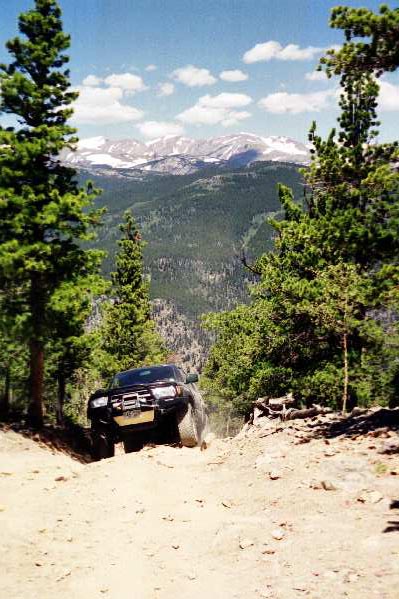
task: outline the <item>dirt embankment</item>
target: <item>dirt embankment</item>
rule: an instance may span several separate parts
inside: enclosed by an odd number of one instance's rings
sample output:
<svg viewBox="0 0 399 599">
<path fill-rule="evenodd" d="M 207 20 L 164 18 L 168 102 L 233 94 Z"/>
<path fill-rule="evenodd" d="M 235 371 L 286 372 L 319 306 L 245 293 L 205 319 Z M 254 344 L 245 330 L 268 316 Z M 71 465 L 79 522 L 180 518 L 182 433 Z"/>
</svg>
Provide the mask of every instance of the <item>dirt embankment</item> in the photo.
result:
<svg viewBox="0 0 399 599">
<path fill-rule="evenodd" d="M 161 446 L 87 465 L 10 430 L 0 431 L 0 526 L 2 541 L 0 548 L 1 595 L 10 599 L 179 599 L 326 598 L 397 599 L 399 584 L 399 454 L 389 450 L 398 442 L 397 433 L 385 430 L 351 436 L 339 431 L 330 436 L 303 423 L 287 423 L 277 430 L 254 429 L 240 438 L 213 442 L 205 452 Z"/>
</svg>

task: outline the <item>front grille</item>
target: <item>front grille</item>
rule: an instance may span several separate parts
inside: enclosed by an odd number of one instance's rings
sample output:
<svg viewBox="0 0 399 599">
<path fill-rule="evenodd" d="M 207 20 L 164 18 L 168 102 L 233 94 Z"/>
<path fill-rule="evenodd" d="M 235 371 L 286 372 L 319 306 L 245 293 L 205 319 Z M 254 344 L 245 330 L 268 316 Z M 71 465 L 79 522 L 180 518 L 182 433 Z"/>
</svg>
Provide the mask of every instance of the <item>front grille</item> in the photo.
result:
<svg viewBox="0 0 399 599">
<path fill-rule="evenodd" d="M 137 406 L 137 398 L 141 404 L 148 405 L 153 403 L 153 399 L 151 393 L 146 389 L 139 389 L 126 392 L 125 393 L 112 396 L 111 399 L 112 405 L 123 403 L 124 410 L 132 409 Z"/>
</svg>

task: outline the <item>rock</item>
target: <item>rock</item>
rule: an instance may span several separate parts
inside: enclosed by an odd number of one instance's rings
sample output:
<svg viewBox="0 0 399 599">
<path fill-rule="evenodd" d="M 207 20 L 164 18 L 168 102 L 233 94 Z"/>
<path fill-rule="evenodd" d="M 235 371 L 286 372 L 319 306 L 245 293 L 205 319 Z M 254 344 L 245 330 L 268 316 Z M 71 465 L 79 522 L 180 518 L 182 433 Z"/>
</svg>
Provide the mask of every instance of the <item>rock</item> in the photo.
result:
<svg viewBox="0 0 399 599">
<path fill-rule="evenodd" d="M 65 482 L 69 479 L 68 478 L 64 476 L 60 476 L 53 479 L 57 482 Z"/>
<path fill-rule="evenodd" d="M 383 437 L 388 438 L 389 436 L 389 431 L 388 427 L 381 427 L 367 433 L 368 438 L 369 437 Z"/>
<path fill-rule="evenodd" d="M 286 535 L 285 531 L 281 528 L 277 528 L 273 530 L 271 534 L 272 536 L 275 540 L 280 540 L 284 539 L 285 535 Z"/>
<path fill-rule="evenodd" d="M 6 506 L 1 504 L 0 505 L 0 512 L 4 512 L 6 510 Z"/>
<path fill-rule="evenodd" d="M 309 443 L 311 439 L 308 437 L 300 437 L 293 443 L 296 445 L 302 444 Z"/>
<path fill-rule="evenodd" d="M 322 488 L 327 491 L 333 491 L 338 489 L 334 486 L 334 484 L 327 480 L 322 480 L 324 481 L 321 481 Z"/>
<path fill-rule="evenodd" d="M 333 449 L 329 449 L 324 452 L 324 456 L 328 457 L 332 457 L 332 456 L 336 455 L 336 451 Z"/>
<path fill-rule="evenodd" d="M 275 470 L 271 470 L 269 474 L 269 478 L 272 480 L 276 480 L 281 478 L 282 476 L 282 475 L 281 471 Z"/>
<path fill-rule="evenodd" d="M 357 501 L 363 503 L 368 503 L 375 504 L 382 500 L 383 499 L 383 495 L 377 491 L 373 490 L 375 491 L 366 491 L 362 493 L 362 494 L 358 496 Z"/>
<path fill-rule="evenodd" d="M 344 583 L 353 583 L 357 581 L 359 577 L 359 576 L 356 572 L 350 571 L 345 573 L 343 579 Z"/>
<path fill-rule="evenodd" d="M 239 546 L 241 549 L 245 549 L 250 547 L 254 545 L 254 541 L 250 539 L 246 538 L 242 538 L 239 542 Z"/>
<path fill-rule="evenodd" d="M 380 448 L 378 449 L 378 453 L 381 454 L 392 454 L 399 453 L 399 439 L 398 439 L 391 438 L 385 441 L 384 441 Z"/>
<path fill-rule="evenodd" d="M 264 413 L 264 411 L 257 407 L 254 408 L 253 417 L 253 425 L 257 425 L 260 424 L 259 421 L 261 419 L 265 416 Z"/>
<path fill-rule="evenodd" d="M 319 490 L 323 489 L 322 483 L 319 481 L 311 481 L 309 484 L 310 489 Z"/>
</svg>

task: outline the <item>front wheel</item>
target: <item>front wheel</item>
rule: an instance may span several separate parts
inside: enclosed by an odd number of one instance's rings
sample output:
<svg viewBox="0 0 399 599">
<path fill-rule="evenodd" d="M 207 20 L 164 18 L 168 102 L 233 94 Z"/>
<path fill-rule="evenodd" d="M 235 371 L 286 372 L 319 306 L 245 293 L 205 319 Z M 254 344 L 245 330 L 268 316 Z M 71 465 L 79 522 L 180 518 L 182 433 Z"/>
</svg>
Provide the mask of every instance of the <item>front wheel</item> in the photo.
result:
<svg viewBox="0 0 399 599">
<path fill-rule="evenodd" d="M 92 430 L 92 456 L 93 460 L 97 461 L 113 457 L 115 454 L 115 446 L 113 441 L 111 437 L 107 432 L 103 431 Z"/>
<path fill-rule="evenodd" d="M 177 413 L 177 423 L 180 439 L 183 446 L 188 447 L 193 447 L 197 446 L 199 442 L 199 438 L 195 414 L 193 407 L 189 402 L 187 405 L 180 409 Z"/>
<path fill-rule="evenodd" d="M 136 452 L 140 451 L 143 447 L 144 445 L 144 441 L 142 438 L 135 436 L 131 435 L 133 436 L 127 436 L 127 437 L 123 439 L 123 445 L 125 453 L 129 453 Z"/>
</svg>

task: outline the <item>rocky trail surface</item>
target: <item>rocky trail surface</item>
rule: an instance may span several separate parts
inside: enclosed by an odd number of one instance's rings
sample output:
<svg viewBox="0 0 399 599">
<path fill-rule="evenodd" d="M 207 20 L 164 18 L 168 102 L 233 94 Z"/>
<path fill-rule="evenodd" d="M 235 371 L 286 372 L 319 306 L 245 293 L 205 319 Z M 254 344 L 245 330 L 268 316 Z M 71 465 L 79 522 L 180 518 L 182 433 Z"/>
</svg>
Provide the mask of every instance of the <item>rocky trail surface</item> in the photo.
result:
<svg viewBox="0 0 399 599">
<path fill-rule="evenodd" d="M 221 599 L 362 598 L 397 599 L 399 586 L 399 461 L 397 432 L 381 428 L 368 433 L 326 435 L 316 433 L 309 424 L 303 422 L 254 427 L 233 439 L 213 441 L 205 451 L 165 446 L 147 447 L 137 454 L 118 454 L 112 459 L 86 464 L 42 443 L 39 437 L 28 438 L 7 428 L 0 429 L 0 529 L 2 533 L 0 550 L 1 596 L 8 599 Z"/>
</svg>

